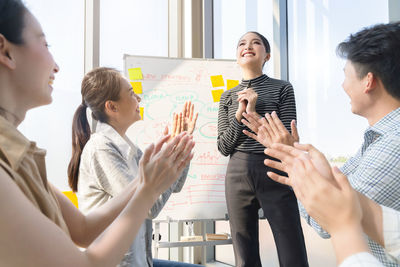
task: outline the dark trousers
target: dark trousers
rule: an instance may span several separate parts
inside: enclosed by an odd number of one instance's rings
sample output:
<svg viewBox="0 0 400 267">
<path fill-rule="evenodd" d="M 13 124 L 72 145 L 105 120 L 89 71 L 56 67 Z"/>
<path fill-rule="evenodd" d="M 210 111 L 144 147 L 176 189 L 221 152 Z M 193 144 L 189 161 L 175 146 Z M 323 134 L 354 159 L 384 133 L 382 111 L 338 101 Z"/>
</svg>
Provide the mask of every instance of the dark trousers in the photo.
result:
<svg viewBox="0 0 400 267">
<path fill-rule="evenodd" d="M 254 267 L 261 266 L 259 251 L 259 222 L 258 209 L 262 208 L 271 228 L 274 238 L 278 254 L 280 266 L 285 267 L 308 266 L 307 257 L 296 198 L 293 192 L 288 186 L 282 185 L 272 180 L 266 175 L 267 171 L 271 171 L 272 169 L 264 165 L 263 161 L 268 157 L 262 154 L 249 154 L 241 152 L 235 152 L 231 157 L 228 165 L 225 185 L 226 189 L 226 197 L 235 258 L 236 266 L 241 267 Z"/>
</svg>

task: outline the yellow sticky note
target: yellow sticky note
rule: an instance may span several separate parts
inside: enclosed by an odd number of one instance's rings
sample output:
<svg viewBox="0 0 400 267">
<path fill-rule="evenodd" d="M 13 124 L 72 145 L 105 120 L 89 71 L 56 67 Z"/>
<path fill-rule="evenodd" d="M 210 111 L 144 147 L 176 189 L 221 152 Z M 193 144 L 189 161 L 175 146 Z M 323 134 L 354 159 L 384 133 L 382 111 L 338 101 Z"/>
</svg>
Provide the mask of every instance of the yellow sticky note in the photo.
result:
<svg viewBox="0 0 400 267">
<path fill-rule="evenodd" d="M 78 200 L 76 194 L 72 191 L 65 191 L 63 192 L 66 197 L 67 195 L 67 197 L 78 209 Z"/>
<path fill-rule="evenodd" d="M 144 107 L 140 107 L 140 112 L 141 120 L 145 119 L 144 118 L 143 116 L 144 114 Z"/>
<path fill-rule="evenodd" d="M 225 91 L 222 89 L 218 89 L 220 90 L 213 90 L 211 91 L 214 103 L 215 102 L 219 102 L 222 94 Z"/>
<path fill-rule="evenodd" d="M 142 73 L 141 68 L 130 68 L 132 69 L 128 69 L 129 79 L 132 80 L 142 80 L 143 78 L 143 77 Z"/>
<path fill-rule="evenodd" d="M 231 89 L 237 86 L 238 84 L 239 86 L 239 81 L 237 80 L 229 80 L 228 78 L 227 83 L 227 90 Z"/>
<path fill-rule="evenodd" d="M 216 76 L 211 76 L 212 87 L 220 87 L 224 86 L 224 81 L 222 75 L 214 75 Z"/>
<path fill-rule="evenodd" d="M 134 92 L 136 93 L 134 94 L 142 94 L 143 92 L 142 86 L 142 82 L 130 82 Z"/>
</svg>

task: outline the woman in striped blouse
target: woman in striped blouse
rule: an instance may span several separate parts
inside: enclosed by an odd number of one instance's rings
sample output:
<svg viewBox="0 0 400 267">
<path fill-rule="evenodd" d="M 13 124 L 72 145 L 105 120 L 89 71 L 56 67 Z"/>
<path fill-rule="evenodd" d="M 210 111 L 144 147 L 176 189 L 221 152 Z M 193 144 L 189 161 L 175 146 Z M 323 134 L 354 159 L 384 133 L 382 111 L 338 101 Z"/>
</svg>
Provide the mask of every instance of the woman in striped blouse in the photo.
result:
<svg viewBox="0 0 400 267">
<path fill-rule="evenodd" d="M 243 123 L 244 119 L 243 114 L 249 114 L 261 118 L 264 113 L 267 120 L 272 119 L 271 115 L 279 117 L 285 127 L 289 129 L 291 124 L 294 125 L 296 117 L 296 109 L 293 88 L 289 82 L 271 78 L 262 73 L 264 64 L 270 59 L 270 46 L 266 38 L 257 32 L 249 32 L 242 36 L 237 46 L 237 62 L 242 70 L 243 79 L 239 85 L 223 94 L 220 101 L 218 120 L 218 149 L 225 156 L 230 156 L 226 177 L 226 197 L 235 256 L 236 266 L 261 266 L 258 237 L 258 210 L 262 208 L 265 216 L 269 222 L 274 236 L 279 258 L 280 266 L 308 266 L 303 234 L 300 222 L 296 197 L 288 186 L 282 185 L 270 179 L 266 174 L 271 169 L 262 163 L 269 157 L 264 154 L 265 147 L 252 138 L 248 137 L 243 131 L 248 128 Z"/>
</svg>

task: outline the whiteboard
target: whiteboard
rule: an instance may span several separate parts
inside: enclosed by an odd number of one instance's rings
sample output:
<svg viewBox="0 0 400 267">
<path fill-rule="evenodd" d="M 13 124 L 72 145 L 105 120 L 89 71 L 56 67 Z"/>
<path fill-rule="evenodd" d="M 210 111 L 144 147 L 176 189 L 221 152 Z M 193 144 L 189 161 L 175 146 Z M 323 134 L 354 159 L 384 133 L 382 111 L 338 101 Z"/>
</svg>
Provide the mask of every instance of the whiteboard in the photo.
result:
<svg viewBox="0 0 400 267">
<path fill-rule="evenodd" d="M 142 99 L 140 106 L 144 108 L 144 120 L 137 122 L 127 130 L 127 136 L 143 150 L 149 144 L 159 139 L 166 125 L 171 125 L 172 113 L 181 111 L 185 101 L 192 101 L 195 105 L 195 109 L 199 114 L 196 128 L 193 134 L 196 142 L 194 158 L 191 163 L 187 180 L 181 192 L 172 195 L 157 219 L 165 219 L 169 217 L 173 219 L 209 219 L 224 218 L 227 213 L 225 198 L 225 177 L 228 159 L 220 154 L 217 148 L 217 122 L 219 102 L 214 102 L 211 91 L 218 89 L 227 90 L 227 80 L 241 80 L 241 74 L 239 66 L 232 60 L 196 59 L 185 59 L 157 57 L 134 56 L 124 55 L 124 70 L 126 77 L 129 77 L 128 70 L 134 68 L 140 68 L 143 76 L 143 80 L 134 80 L 142 83 L 143 93 L 139 95 Z M 224 86 L 218 87 L 212 87 L 210 76 L 222 75 Z"/>
</svg>

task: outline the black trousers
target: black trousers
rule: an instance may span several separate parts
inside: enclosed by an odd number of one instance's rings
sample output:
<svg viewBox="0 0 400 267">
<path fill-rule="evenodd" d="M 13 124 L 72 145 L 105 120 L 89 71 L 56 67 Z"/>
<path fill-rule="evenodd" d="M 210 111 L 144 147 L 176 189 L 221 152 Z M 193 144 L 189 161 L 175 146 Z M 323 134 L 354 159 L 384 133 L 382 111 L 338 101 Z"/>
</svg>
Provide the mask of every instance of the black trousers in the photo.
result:
<svg viewBox="0 0 400 267">
<path fill-rule="evenodd" d="M 266 175 L 267 171 L 274 170 L 264 165 L 263 161 L 269 156 L 261 154 L 249 154 L 241 152 L 235 152 L 231 157 L 228 165 L 225 185 L 226 193 L 225 191 L 229 216 L 236 266 L 241 267 L 254 267 L 261 266 L 259 251 L 259 240 L 258 236 L 259 230 L 259 221 L 258 211 L 260 207 L 262 208 L 271 228 L 274 238 L 278 254 L 280 266 L 285 267 L 308 266 L 307 257 L 296 198 L 293 192 L 288 186 L 282 185 L 272 180 Z"/>
</svg>

